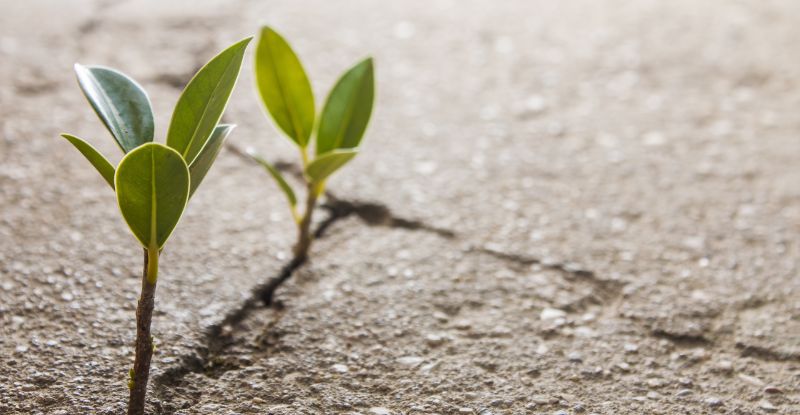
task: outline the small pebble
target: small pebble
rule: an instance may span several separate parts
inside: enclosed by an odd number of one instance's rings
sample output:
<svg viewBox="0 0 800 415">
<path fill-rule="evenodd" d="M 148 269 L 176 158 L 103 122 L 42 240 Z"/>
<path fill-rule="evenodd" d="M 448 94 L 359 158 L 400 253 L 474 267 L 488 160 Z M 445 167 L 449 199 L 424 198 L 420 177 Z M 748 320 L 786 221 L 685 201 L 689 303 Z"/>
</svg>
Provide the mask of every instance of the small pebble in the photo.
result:
<svg viewBox="0 0 800 415">
<path fill-rule="evenodd" d="M 680 389 L 676 394 L 676 396 L 682 397 L 690 395 L 694 392 L 693 391 L 689 389 Z"/>
<path fill-rule="evenodd" d="M 776 412 L 778 408 L 770 402 L 766 400 L 763 400 L 759 402 L 759 408 L 767 412 Z"/>
<path fill-rule="evenodd" d="M 454 323 L 454 325 L 456 329 L 463 330 L 467 330 L 471 328 L 473 323 L 469 320 L 463 319 L 458 321 Z"/>
<path fill-rule="evenodd" d="M 444 343 L 444 336 L 443 336 L 436 334 L 428 334 L 425 338 L 426 343 L 430 346 L 434 346 L 432 347 L 438 346 Z"/>
<path fill-rule="evenodd" d="M 397 359 L 398 363 L 405 366 L 414 367 L 418 365 L 424 361 L 425 360 L 421 357 L 415 356 L 405 356 Z"/>
<path fill-rule="evenodd" d="M 725 360 L 718 362 L 717 367 L 721 372 L 724 372 L 729 373 L 733 371 L 733 363 L 729 361 Z"/>
<path fill-rule="evenodd" d="M 583 359 L 581 354 L 577 352 L 570 352 L 568 355 L 568 357 L 569 361 L 576 362 L 582 362 Z"/>
<path fill-rule="evenodd" d="M 553 320 L 559 318 L 564 318 L 567 314 L 563 310 L 551 308 L 546 308 L 542 310 L 540 316 L 541 320 Z"/>
<path fill-rule="evenodd" d="M 746 382 L 756 386 L 763 386 L 765 383 L 761 380 L 758 378 L 744 374 L 739 373 L 741 374 L 738 374 L 738 378 Z"/>
<path fill-rule="evenodd" d="M 781 389 L 775 386 L 770 385 L 764 388 L 764 392 L 768 394 L 782 394 L 783 392 Z"/>
<path fill-rule="evenodd" d="M 332 370 L 339 373 L 345 373 L 349 371 L 349 369 L 346 365 L 342 364 L 335 364 L 331 366 L 331 368 Z"/>
<path fill-rule="evenodd" d="M 713 407 L 718 407 L 723 405 L 723 401 L 719 398 L 715 397 L 710 397 L 706 399 L 705 398 L 705 402 L 708 406 Z"/>
<path fill-rule="evenodd" d="M 624 350 L 627 354 L 628 353 L 634 354 L 632 353 L 637 353 L 639 349 L 639 346 L 636 344 L 630 343 L 626 343 L 624 346 Z"/>
<path fill-rule="evenodd" d="M 391 411 L 389 409 L 382 407 L 373 407 L 369 410 L 371 414 L 380 415 L 391 415 Z"/>
</svg>

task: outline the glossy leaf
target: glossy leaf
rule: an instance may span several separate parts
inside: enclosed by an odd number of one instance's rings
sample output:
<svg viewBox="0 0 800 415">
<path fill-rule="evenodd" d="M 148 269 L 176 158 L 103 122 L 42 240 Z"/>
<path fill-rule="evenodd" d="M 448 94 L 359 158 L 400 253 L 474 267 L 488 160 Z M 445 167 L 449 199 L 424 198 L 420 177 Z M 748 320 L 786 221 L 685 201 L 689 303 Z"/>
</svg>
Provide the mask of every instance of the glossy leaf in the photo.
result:
<svg viewBox="0 0 800 415">
<path fill-rule="evenodd" d="M 66 133 L 60 135 L 69 141 L 77 150 L 83 154 L 86 159 L 90 162 L 112 188 L 114 190 L 114 181 L 115 169 L 113 165 L 89 143 L 75 136 Z"/>
<path fill-rule="evenodd" d="M 368 58 L 359 63 L 345 73 L 338 81 L 332 90 L 327 99 L 321 115 L 317 138 L 316 154 L 323 154 L 335 149 L 353 148 L 358 147 L 366 129 L 372 110 L 374 98 L 374 72 L 372 59 Z"/>
<path fill-rule="evenodd" d="M 95 111 L 115 139 L 122 150 L 126 153 L 144 143 L 153 141 L 154 133 L 154 121 L 150 101 L 144 89 L 131 78 L 114 69 L 98 66 L 84 66 L 76 63 L 74 68 L 77 75 L 80 87 Z"/>
<path fill-rule="evenodd" d="M 220 124 L 214 130 L 211 136 L 205 146 L 189 167 L 191 181 L 189 197 L 191 197 L 198 187 L 208 172 L 211 166 L 214 162 L 222 147 L 226 138 L 236 125 L 224 124 Z"/>
<path fill-rule="evenodd" d="M 257 87 L 263 103 L 279 128 L 301 147 L 307 147 L 313 127 L 315 114 L 314 98 L 310 83 L 301 63 L 296 55 L 284 38 L 267 26 L 262 28 L 255 56 L 255 71 Z"/>
<path fill-rule="evenodd" d="M 167 136 L 167 145 L 180 153 L 188 164 L 192 163 L 205 145 L 221 118 L 237 79 L 246 47 L 252 38 L 248 38 L 234 44 L 220 53 L 199 70 L 185 88 L 178 100 L 172 116 Z"/>
<path fill-rule="evenodd" d="M 297 203 L 296 195 L 291 187 L 279 171 L 262 157 L 248 150 L 248 154 L 258 163 L 265 168 L 265 169 L 273 178 L 286 196 L 292 208 L 295 207 Z"/>
<path fill-rule="evenodd" d="M 353 158 L 359 152 L 355 149 L 340 149 L 319 156 L 308 165 L 305 170 L 305 174 L 310 179 L 312 183 L 320 183 L 333 173 Z"/>
<path fill-rule="evenodd" d="M 185 208 L 188 198 L 190 183 L 190 173 L 184 160 L 177 151 L 158 143 L 148 143 L 137 148 L 126 155 L 120 162 L 116 172 L 115 179 L 117 198 L 121 213 L 134 235 L 147 250 L 160 250 L 177 224 Z"/>
</svg>

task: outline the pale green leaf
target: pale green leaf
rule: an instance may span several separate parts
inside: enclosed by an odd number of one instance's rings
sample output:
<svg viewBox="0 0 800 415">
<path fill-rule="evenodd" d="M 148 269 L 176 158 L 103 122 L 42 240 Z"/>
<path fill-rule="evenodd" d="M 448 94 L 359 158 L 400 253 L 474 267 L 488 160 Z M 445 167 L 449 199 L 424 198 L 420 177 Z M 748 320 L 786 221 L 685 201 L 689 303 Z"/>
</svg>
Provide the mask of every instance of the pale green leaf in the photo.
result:
<svg viewBox="0 0 800 415">
<path fill-rule="evenodd" d="M 84 66 L 76 63 L 74 67 L 82 91 L 99 117 L 113 136 L 120 147 L 126 153 L 144 143 L 153 141 L 154 131 L 154 124 L 153 115 L 149 98 L 143 88 L 131 78 L 114 69 L 98 66 Z"/>
<path fill-rule="evenodd" d="M 374 99 L 374 75 L 373 62 L 371 58 L 367 58 L 350 69 L 340 78 L 330 93 L 327 99 L 321 115 L 317 136 L 316 154 L 323 154 L 335 149 L 342 149 L 358 147 L 366 129 L 370 118 Z"/>
<path fill-rule="evenodd" d="M 319 156 L 308 165 L 305 170 L 305 174 L 310 179 L 312 183 L 320 183 L 337 170 L 349 161 L 358 153 L 358 149 L 337 149 Z"/>
<path fill-rule="evenodd" d="M 315 113 L 314 98 L 310 83 L 301 63 L 296 55 L 284 38 L 269 27 L 262 28 L 255 55 L 255 71 L 257 87 L 263 103 L 280 129 L 301 147 L 306 147 L 313 128 Z"/>
<path fill-rule="evenodd" d="M 297 200 L 294 191 L 279 171 L 262 157 L 250 151 L 247 153 L 258 163 L 265 168 L 265 169 L 273 178 L 286 196 L 289 202 L 292 207 L 296 206 Z"/>
<path fill-rule="evenodd" d="M 115 169 L 113 165 L 89 143 L 73 135 L 64 133 L 60 135 L 69 141 L 77 150 L 83 154 L 86 159 L 90 162 L 112 188 L 114 190 L 114 181 Z"/>
<path fill-rule="evenodd" d="M 115 175 L 115 181 L 118 204 L 124 218 L 134 235 L 147 250 L 158 250 L 162 248 L 177 224 L 187 204 L 190 184 L 190 174 L 187 166 L 181 155 L 173 149 L 158 143 L 147 143 L 128 153 L 120 162 Z"/>
<path fill-rule="evenodd" d="M 223 145 L 225 140 L 229 134 L 235 127 L 235 125 L 225 124 L 220 124 L 214 130 L 211 136 L 205 146 L 189 167 L 191 179 L 190 191 L 189 198 L 192 196 L 208 172 L 211 166 L 214 162 Z"/>
<path fill-rule="evenodd" d="M 245 49 L 252 38 L 247 38 L 229 47 L 216 56 L 203 67 L 198 72 L 187 85 L 179 98 L 172 116 L 167 136 L 167 145 L 180 153 L 187 163 L 191 164 L 204 147 L 221 118 L 238 77 Z"/>
</svg>

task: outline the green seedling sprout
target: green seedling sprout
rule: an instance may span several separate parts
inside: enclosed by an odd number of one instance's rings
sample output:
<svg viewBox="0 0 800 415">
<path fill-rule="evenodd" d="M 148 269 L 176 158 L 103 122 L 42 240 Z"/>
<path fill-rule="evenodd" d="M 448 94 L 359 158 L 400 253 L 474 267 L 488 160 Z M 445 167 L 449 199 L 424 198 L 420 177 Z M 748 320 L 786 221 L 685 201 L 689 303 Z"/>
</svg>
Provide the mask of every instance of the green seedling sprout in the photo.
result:
<svg viewBox="0 0 800 415">
<path fill-rule="evenodd" d="M 255 153 L 249 150 L 250 156 L 267 170 L 287 197 L 298 231 L 294 252 L 296 260 L 305 260 L 312 242 L 310 228 L 314 209 L 318 199 L 324 191 L 326 181 L 330 175 L 347 163 L 357 154 L 372 111 L 374 96 L 374 72 L 372 58 L 366 58 L 351 68 L 341 76 L 329 94 L 320 114 L 316 114 L 314 97 L 310 83 L 302 64 L 286 40 L 269 27 L 262 27 L 255 55 L 255 74 L 258 92 L 265 107 L 276 125 L 299 149 L 306 189 L 305 209 L 301 214 L 297 207 L 298 200 L 292 188 L 277 169 Z M 316 139 L 313 157 L 308 154 L 312 139 Z"/>
<path fill-rule="evenodd" d="M 107 67 L 75 65 L 79 85 L 89 102 L 125 155 L 116 168 L 88 142 L 69 134 L 61 134 L 80 151 L 97 170 L 115 192 L 121 214 L 135 237 L 144 249 L 144 266 L 141 292 L 136 311 L 135 365 L 129 371 L 128 385 L 130 392 L 127 415 L 144 415 L 146 392 L 152 355 L 155 349 L 150 330 L 158 275 L 159 256 L 167 240 L 180 219 L 188 202 L 209 170 L 233 126 L 219 123 L 238 76 L 246 47 L 252 38 L 247 38 L 227 48 L 201 68 L 184 89 L 175 106 L 167 134 L 166 145 L 154 142 L 154 119 L 149 98 L 141 86 L 126 75 Z"/>
</svg>

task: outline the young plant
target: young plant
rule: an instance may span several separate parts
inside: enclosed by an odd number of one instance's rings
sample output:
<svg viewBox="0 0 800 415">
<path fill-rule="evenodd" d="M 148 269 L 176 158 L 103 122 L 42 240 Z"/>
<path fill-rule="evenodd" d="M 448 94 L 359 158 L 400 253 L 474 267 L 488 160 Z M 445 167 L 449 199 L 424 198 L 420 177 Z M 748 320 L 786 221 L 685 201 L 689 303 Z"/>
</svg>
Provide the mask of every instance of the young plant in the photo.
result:
<svg viewBox="0 0 800 415">
<path fill-rule="evenodd" d="M 78 137 L 68 134 L 61 135 L 75 146 L 97 170 L 115 192 L 121 214 L 135 237 L 145 250 L 141 292 L 136 313 L 135 363 L 129 374 L 129 388 L 128 415 L 144 414 L 146 391 L 154 345 L 150 330 L 158 272 L 159 255 L 181 216 L 188 202 L 209 170 L 233 125 L 218 124 L 238 77 L 245 49 L 252 38 L 247 38 L 227 48 L 201 68 L 184 89 L 174 109 L 167 134 L 166 145 L 154 142 L 154 119 L 149 98 L 140 85 L 121 72 L 105 67 L 75 65 L 79 85 L 92 107 L 125 154 L 116 168 L 92 146 Z"/>
<path fill-rule="evenodd" d="M 347 163 L 357 154 L 372 111 L 374 96 L 373 58 L 366 58 L 351 68 L 341 76 L 329 94 L 320 114 L 316 115 L 314 97 L 309 80 L 299 59 L 284 38 L 269 27 L 262 27 L 255 55 L 255 72 L 257 88 L 263 103 L 277 126 L 299 149 L 306 191 L 305 208 L 301 215 L 297 208 L 297 198 L 292 188 L 277 169 L 260 156 L 251 152 L 251 157 L 264 167 L 287 197 L 298 231 L 294 252 L 295 258 L 302 261 L 306 258 L 312 242 L 311 225 L 313 212 L 318 199 L 324 191 L 326 181 L 330 175 Z M 309 149 L 312 139 L 316 139 L 313 157 L 309 157 Z"/>
</svg>

